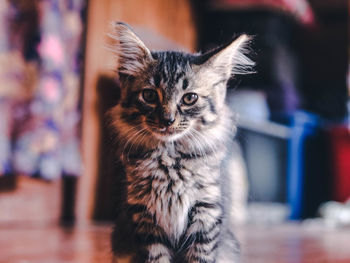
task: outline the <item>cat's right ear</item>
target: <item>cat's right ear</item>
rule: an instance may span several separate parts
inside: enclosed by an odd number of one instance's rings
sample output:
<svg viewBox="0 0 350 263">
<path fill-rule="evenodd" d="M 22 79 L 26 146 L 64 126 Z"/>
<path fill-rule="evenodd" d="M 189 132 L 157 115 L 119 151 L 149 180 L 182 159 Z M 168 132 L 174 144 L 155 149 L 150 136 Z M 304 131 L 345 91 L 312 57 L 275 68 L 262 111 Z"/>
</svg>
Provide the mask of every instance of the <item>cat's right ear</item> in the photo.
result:
<svg viewBox="0 0 350 263">
<path fill-rule="evenodd" d="M 114 42 L 112 46 L 113 52 L 117 54 L 117 69 L 119 76 L 125 75 L 128 76 L 135 76 L 144 70 L 147 66 L 153 59 L 150 51 L 140 39 L 132 30 L 127 24 L 120 22 L 113 22 L 112 25 L 112 33 L 108 35 Z"/>
</svg>

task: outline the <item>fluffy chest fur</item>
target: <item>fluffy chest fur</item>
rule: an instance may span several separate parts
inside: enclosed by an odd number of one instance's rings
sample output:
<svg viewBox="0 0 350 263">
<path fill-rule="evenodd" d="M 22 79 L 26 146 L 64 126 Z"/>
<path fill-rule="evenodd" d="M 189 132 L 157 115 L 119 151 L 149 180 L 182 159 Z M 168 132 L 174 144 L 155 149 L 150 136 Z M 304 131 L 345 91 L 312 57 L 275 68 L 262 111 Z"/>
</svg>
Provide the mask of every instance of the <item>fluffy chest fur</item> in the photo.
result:
<svg viewBox="0 0 350 263">
<path fill-rule="evenodd" d="M 221 161 L 219 156 L 213 153 L 212 155 L 199 158 L 193 155 L 188 155 L 176 149 L 176 145 L 170 144 L 158 148 L 154 152 L 150 153 L 147 159 L 141 160 L 127 166 L 128 194 L 128 200 L 129 204 L 144 205 L 154 218 L 156 224 L 160 226 L 171 240 L 178 241 L 186 229 L 190 212 L 195 203 L 200 201 L 211 202 L 218 202 L 220 198 L 219 171 L 219 166 Z M 204 161 L 210 159 L 210 165 Z"/>
</svg>

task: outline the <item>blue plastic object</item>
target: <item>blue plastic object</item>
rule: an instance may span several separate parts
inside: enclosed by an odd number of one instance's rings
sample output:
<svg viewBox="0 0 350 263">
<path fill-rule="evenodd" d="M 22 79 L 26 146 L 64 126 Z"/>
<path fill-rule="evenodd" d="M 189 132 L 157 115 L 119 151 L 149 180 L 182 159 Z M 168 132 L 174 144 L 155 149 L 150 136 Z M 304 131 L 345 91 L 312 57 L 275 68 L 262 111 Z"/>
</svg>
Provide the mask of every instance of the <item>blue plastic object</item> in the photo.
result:
<svg viewBox="0 0 350 263">
<path fill-rule="evenodd" d="M 304 198 L 306 171 L 305 167 L 307 158 L 306 157 L 307 152 L 306 149 L 306 141 L 317 132 L 320 122 L 319 118 L 316 115 L 302 111 L 298 111 L 291 116 L 291 132 L 289 142 L 288 152 L 287 191 L 287 198 L 290 208 L 290 219 L 295 220 L 301 219 L 303 216 L 305 202 Z"/>
</svg>

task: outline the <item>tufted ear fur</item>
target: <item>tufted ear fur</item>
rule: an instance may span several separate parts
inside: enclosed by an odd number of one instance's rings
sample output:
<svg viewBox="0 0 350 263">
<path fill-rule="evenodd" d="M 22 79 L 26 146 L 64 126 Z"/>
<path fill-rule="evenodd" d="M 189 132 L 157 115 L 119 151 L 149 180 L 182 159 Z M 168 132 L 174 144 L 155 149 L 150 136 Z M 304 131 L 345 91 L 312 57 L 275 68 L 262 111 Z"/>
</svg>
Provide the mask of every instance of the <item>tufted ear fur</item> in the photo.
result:
<svg viewBox="0 0 350 263">
<path fill-rule="evenodd" d="M 232 75 L 241 74 L 247 74 L 254 73 L 253 70 L 255 63 L 246 56 L 245 57 L 247 43 L 252 39 L 248 35 L 243 34 L 228 44 L 220 47 L 198 57 L 198 60 L 194 63 L 201 66 L 200 67 L 201 70 L 209 70 L 219 74 L 223 77 L 228 80 Z"/>
<path fill-rule="evenodd" d="M 197 76 L 196 79 L 201 82 L 198 85 L 204 86 L 209 84 L 211 88 L 214 87 L 213 92 L 216 92 L 215 98 L 217 105 L 223 105 L 225 100 L 227 83 L 232 75 L 254 73 L 253 70 L 255 63 L 245 55 L 246 51 L 245 47 L 250 39 L 250 37 L 246 35 L 242 35 L 231 42 L 207 53 L 195 57 L 192 63 L 192 67 L 195 71 Z"/>
<path fill-rule="evenodd" d="M 117 55 L 118 63 L 117 70 L 119 75 L 135 76 L 144 70 L 149 63 L 153 60 L 150 51 L 140 39 L 136 35 L 128 25 L 120 22 L 116 22 L 112 24 L 113 29 L 113 33 L 108 35 L 117 42 L 113 44 L 113 50 Z"/>
</svg>

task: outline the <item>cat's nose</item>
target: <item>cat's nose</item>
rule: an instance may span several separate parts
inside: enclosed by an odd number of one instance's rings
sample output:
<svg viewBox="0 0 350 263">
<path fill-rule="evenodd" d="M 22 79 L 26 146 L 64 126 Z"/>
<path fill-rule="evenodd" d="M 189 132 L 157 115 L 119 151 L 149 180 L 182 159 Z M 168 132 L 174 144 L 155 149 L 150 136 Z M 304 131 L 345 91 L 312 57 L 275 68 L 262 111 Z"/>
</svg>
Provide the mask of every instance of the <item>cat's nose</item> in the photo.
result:
<svg viewBox="0 0 350 263">
<path fill-rule="evenodd" d="M 162 121 L 163 125 L 167 126 L 168 127 L 172 125 L 174 123 L 175 119 L 176 118 L 171 117 L 169 118 L 164 118 Z"/>
</svg>

